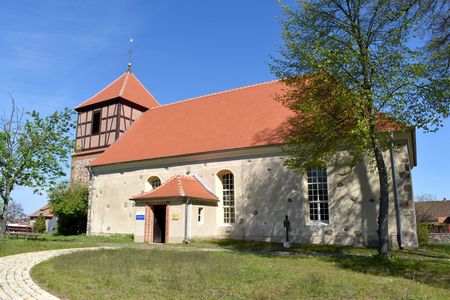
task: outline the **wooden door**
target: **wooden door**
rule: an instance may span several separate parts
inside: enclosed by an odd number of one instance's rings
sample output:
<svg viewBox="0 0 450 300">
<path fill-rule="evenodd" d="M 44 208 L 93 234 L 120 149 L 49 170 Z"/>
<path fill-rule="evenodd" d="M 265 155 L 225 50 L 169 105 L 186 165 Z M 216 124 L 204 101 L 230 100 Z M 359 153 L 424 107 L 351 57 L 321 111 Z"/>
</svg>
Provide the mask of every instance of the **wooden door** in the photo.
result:
<svg viewBox="0 0 450 300">
<path fill-rule="evenodd" d="M 153 228 L 153 242 L 158 243 L 164 243 L 165 241 L 165 233 L 166 227 L 165 229 L 166 219 L 166 206 L 164 205 L 157 205 L 153 206 L 154 219 Z"/>
</svg>

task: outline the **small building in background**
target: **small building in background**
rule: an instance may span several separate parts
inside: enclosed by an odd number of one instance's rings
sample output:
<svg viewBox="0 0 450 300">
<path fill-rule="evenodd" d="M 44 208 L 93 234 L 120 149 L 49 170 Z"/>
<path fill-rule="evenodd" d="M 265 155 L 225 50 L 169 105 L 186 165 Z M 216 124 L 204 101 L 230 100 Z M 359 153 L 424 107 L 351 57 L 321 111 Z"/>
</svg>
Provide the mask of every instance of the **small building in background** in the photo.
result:
<svg viewBox="0 0 450 300">
<path fill-rule="evenodd" d="M 46 232 L 47 232 L 51 233 L 56 231 L 57 225 L 57 219 L 56 215 L 54 215 L 48 203 L 42 207 L 36 211 L 29 215 L 30 221 L 30 225 L 32 228 L 34 224 L 37 219 L 41 214 L 44 216 L 46 225 Z"/>
<path fill-rule="evenodd" d="M 444 231 L 450 233 L 450 201 L 445 198 L 443 200 L 437 201 L 430 201 L 416 202 L 415 205 L 416 213 L 416 217 L 418 222 L 439 225 L 434 227 L 433 231 L 440 232 Z M 447 223 L 447 226 L 443 225 Z"/>
</svg>

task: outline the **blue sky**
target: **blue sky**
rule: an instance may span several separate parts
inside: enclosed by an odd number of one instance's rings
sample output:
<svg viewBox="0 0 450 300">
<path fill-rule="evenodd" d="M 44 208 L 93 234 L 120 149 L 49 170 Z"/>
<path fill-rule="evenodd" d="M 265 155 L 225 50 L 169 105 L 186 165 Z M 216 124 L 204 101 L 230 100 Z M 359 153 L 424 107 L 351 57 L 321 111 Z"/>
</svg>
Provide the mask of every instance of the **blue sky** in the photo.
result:
<svg viewBox="0 0 450 300">
<path fill-rule="evenodd" d="M 13 91 L 18 105 L 28 110 L 35 109 L 45 114 L 68 107 L 73 107 L 90 97 L 124 72 L 128 61 L 129 37 L 134 38 L 133 71 L 161 104 L 214 92 L 275 79 L 268 69 L 269 55 L 276 54 L 277 46 L 281 44 L 279 22 L 280 10 L 275 0 L 179 1 L 140 1 L 23 1 L 7 0 L 0 3 L 0 110 L 5 111 L 9 104 L 8 92 Z M 439 198 L 450 197 L 450 159 L 446 149 L 450 149 L 450 123 L 447 119 L 445 128 L 437 133 L 425 134 L 418 132 L 418 166 L 413 170 L 414 190 L 415 194 L 429 193 Z M 15 200 L 21 202 L 28 214 L 47 202 L 44 196 L 33 195 L 28 188 L 18 188 L 13 194 Z"/>
</svg>

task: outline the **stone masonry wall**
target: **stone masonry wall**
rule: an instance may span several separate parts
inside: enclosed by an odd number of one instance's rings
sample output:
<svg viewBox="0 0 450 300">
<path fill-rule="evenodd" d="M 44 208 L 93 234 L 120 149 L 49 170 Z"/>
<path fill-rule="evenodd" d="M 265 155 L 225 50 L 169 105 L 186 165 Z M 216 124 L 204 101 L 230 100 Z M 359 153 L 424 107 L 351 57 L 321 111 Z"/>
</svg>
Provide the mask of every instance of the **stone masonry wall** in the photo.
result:
<svg viewBox="0 0 450 300">
<path fill-rule="evenodd" d="M 236 224 L 224 224 L 222 201 L 216 206 L 204 206 L 205 224 L 198 224 L 195 213 L 189 213 L 192 217 L 188 221 L 193 230 L 189 233 L 193 239 L 224 238 L 259 240 L 282 242 L 285 237 L 283 222 L 285 215 L 289 215 L 292 227 L 291 236 L 293 242 L 301 243 L 352 245 L 375 245 L 377 241 L 377 223 L 379 191 L 377 174 L 370 171 L 370 163 L 362 163 L 349 172 L 344 169 L 329 166 L 327 170 L 329 201 L 329 222 L 316 222 L 310 220 L 310 208 L 308 200 L 306 175 L 293 172 L 284 166 L 285 153 L 272 148 L 269 152 L 252 154 L 248 152 L 237 156 L 200 159 L 193 157 L 181 162 L 170 158 L 151 161 L 143 161 L 134 165 L 110 166 L 96 167 L 93 181 L 89 220 L 89 234 L 95 235 L 112 234 L 134 234 L 137 241 L 144 242 L 144 222 L 137 223 L 134 216 L 138 212 L 148 217 L 150 212 L 145 213 L 142 207 L 133 207 L 130 197 L 146 192 L 147 179 L 157 176 L 163 182 L 176 175 L 185 174 L 195 174 L 210 191 L 220 197 L 222 184 L 218 175 L 224 170 L 232 172 L 234 176 Z M 406 156 L 407 148 L 402 146 L 397 154 L 398 189 L 400 201 L 404 248 L 417 248 L 417 241 L 410 169 Z M 181 202 L 170 206 L 171 214 L 179 210 L 180 219 L 170 219 L 169 242 L 181 242 L 184 237 L 184 208 Z M 389 232 L 394 245 L 397 231 L 393 199 L 389 206 Z M 389 152 L 385 158 L 389 163 Z M 392 189 L 389 196 L 393 198 Z"/>
<path fill-rule="evenodd" d="M 450 244 L 450 233 L 433 233 L 429 235 L 430 239 L 430 243 L 435 244 Z"/>
<path fill-rule="evenodd" d="M 70 181 L 72 185 L 76 182 L 80 183 L 84 185 L 88 185 L 89 183 L 89 172 L 87 167 L 89 163 L 93 161 L 98 156 L 104 152 L 102 151 L 100 152 L 92 153 L 84 155 L 76 155 L 76 154 L 72 156 L 71 174 Z"/>
</svg>

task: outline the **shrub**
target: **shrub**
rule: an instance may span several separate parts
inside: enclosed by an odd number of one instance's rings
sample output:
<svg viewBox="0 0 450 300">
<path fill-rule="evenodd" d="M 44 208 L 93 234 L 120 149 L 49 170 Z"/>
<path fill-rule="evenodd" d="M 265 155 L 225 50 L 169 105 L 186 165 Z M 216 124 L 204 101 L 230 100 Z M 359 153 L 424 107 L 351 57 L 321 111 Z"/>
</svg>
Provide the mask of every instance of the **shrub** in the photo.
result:
<svg viewBox="0 0 450 300">
<path fill-rule="evenodd" d="M 428 224 L 422 223 L 418 223 L 417 229 L 417 233 L 418 237 L 419 246 L 423 246 L 428 244 L 429 242 L 429 238 L 430 228 Z"/>
<path fill-rule="evenodd" d="M 432 224 L 432 227 L 430 232 L 437 233 L 445 233 L 447 232 L 447 228 L 448 224 Z"/>
<path fill-rule="evenodd" d="M 89 191 L 87 187 L 82 185 L 77 184 L 70 186 L 66 181 L 53 188 L 49 193 L 49 198 L 53 213 L 58 216 L 57 225 L 58 234 L 67 235 L 73 235 L 85 233 L 87 224 L 88 200 Z"/>
<path fill-rule="evenodd" d="M 33 226 L 33 232 L 38 233 L 44 233 L 46 230 L 46 225 L 45 218 L 42 213 L 38 216 L 38 217 Z"/>
</svg>

